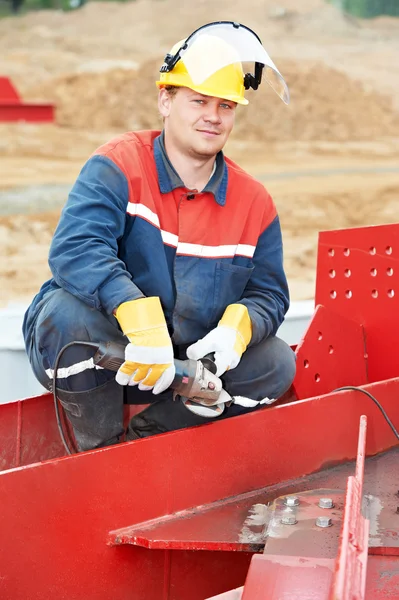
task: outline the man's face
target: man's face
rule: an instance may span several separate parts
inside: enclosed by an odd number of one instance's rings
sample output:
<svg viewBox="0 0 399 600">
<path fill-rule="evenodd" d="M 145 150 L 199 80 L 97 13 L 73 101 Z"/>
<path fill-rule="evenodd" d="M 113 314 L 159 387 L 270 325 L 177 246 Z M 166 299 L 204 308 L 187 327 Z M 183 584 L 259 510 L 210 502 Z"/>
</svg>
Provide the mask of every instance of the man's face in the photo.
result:
<svg viewBox="0 0 399 600">
<path fill-rule="evenodd" d="M 159 110 L 165 121 L 165 130 L 167 138 L 169 144 L 173 144 L 179 151 L 190 156 L 202 158 L 215 156 L 224 146 L 234 125 L 236 104 L 231 101 L 200 94 L 188 88 L 179 88 L 174 96 L 170 95 L 165 89 L 161 89 L 159 95 Z"/>
</svg>

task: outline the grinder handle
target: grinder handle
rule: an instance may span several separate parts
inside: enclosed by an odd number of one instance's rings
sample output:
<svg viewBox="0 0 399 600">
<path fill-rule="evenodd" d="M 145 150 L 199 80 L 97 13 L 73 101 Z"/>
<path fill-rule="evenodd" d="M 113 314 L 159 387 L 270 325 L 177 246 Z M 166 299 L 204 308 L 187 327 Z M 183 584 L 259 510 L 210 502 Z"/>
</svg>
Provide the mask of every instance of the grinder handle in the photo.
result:
<svg viewBox="0 0 399 600">
<path fill-rule="evenodd" d="M 200 360 L 206 369 L 210 371 L 212 374 L 216 375 L 217 367 L 215 362 L 214 361 L 214 357 L 215 359 L 214 353 L 210 353 L 206 355 L 201 359 Z"/>
</svg>

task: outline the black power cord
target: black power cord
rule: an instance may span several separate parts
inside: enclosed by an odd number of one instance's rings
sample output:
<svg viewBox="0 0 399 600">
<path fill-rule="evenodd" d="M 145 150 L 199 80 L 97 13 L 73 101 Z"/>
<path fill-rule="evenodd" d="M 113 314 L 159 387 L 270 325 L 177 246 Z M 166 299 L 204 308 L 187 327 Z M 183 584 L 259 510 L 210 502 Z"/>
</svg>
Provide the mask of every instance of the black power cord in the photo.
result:
<svg viewBox="0 0 399 600">
<path fill-rule="evenodd" d="M 333 390 L 332 393 L 342 391 L 357 391 L 362 393 L 369 397 L 377 406 L 393 432 L 396 438 L 399 440 L 399 434 L 395 427 L 382 406 L 376 398 L 369 392 L 359 387 L 355 386 L 344 386 Z"/>
<path fill-rule="evenodd" d="M 57 356 L 55 361 L 53 373 L 52 391 L 57 424 L 61 439 L 68 455 L 74 454 L 79 451 L 75 448 L 74 448 L 71 440 L 67 441 L 60 413 L 59 401 L 57 397 L 57 375 L 60 361 L 63 354 L 69 347 L 78 345 L 93 348 L 98 351 L 98 344 L 82 341 L 73 341 L 62 347 Z"/>
<path fill-rule="evenodd" d="M 71 448 L 73 444 L 71 440 L 67 441 L 61 419 L 59 405 L 59 401 L 57 397 L 57 374 L 60 361 L 63 354 L 69 347 L 78 345 L 92 348 L 98 351 L 99 347 L 99 343 L 94 343 L 83 341 L 72 341 L 64 346 L 58 353 L 54 366 L 52 391 L 56 417 L 57 425 L 63 444 L 68 455 L 77 453 L 77 448 Z M 334 389 L 331 393 L 343 391 L 357 391 L 363 393 L 373 401 L 379 409 L 397 439 L 399 440 L 399 434 L 382 406 L 376 398 L 369 392 L 357 386 L 344 386 L 339 388 Z"/>
</svg>

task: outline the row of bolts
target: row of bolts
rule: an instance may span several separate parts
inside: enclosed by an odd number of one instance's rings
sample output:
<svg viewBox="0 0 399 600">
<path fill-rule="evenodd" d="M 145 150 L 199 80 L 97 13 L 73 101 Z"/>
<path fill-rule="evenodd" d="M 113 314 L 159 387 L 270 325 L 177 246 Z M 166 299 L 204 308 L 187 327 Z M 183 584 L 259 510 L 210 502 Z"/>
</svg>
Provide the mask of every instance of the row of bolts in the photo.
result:
<svg viewBox="0 0 399 600">
<path fill-rule="evenodd" d="M 320 516 L 316 518 L 316 526 L 323 528 L 328 527 L 332 525 L 332 519 L 327 516 Z M 331 498 L 320 498 L 318 505 L 320 508 L 327 509 L 331 509 L 335 506 Z M 296 496 L 287 496 L 284 500 L 284 504 L 288 507 L 295 507 L 299 505 L 299 498 Z M 295 525 L 297 522 L 295 515 L 284 515 L 281 519 L 281 523 L 287 525 Z"/>
</svg>

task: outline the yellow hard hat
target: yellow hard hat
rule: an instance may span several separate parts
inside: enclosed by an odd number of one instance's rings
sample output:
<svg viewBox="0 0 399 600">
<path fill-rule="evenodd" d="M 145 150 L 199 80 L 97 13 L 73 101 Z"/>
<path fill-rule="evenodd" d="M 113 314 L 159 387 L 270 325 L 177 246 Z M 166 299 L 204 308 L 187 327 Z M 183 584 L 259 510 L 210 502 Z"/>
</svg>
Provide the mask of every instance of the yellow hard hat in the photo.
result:
<svg viewBox="0 0 399 600">
<path fill-rule="evenodd" d="M 171 71 L 161 73 L 156 85 L 160 88 L 170 85 L 180 87 L 186 87 L 204 95 L 225 99 L 243 105 L 247 105 L 248 101 L 244 96 L 245 89 L 244 84 L 244 75 L 241 63 L 237 62 L 232 63 L 225 66 L 216 71 L 200 83 L 195 83 L 189 73 L 184 63 L 184 56 L 175 65 Z M 184 43 L 184 39 L 175 45 L 170 52 L 171 55 L 175 54 Z M 209 48 L 209 41 L 207 51 L 215 50 L 215 48 Z M 201 60 L 200 54 L 197 59 Z"/>
</svg>

